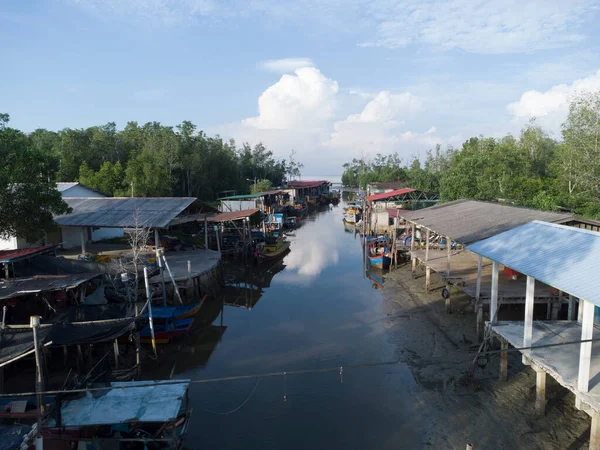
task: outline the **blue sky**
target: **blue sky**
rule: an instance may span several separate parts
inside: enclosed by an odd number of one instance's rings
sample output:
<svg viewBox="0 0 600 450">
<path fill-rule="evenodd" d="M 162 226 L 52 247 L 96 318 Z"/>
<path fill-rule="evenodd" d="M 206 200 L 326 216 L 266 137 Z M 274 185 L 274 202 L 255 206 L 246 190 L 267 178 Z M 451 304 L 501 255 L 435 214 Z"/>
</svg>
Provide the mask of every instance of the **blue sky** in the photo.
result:
<svg viewBox="0 0 600 450">
<path fill-rule="evenodd" d="M 121 128 L 129 119 L 141 122 L 156 120 L 171 126 L 189 119 L 206 132 L 253 143 L 261 141 L 283 158 L 294 148 L 305 165 L 305 172 L 317 175 L 339 173 L 343 162 L 355 157 L 396 151 L 407 160 L 438 144 L 459 146 L 468 137 L 481 134 L 496 136 L 518 132 L 533 116 L 551 134 L 558 134 L 571 97 L 582 90 L 600 90 L 600 2 L 587 0 L 420 1 L 362 0 L 307 0 L 299 3 L 273 0 L 62 0 L 32 1 L 6 0 L 0 4 L 0 36 L 3 46 L 0 80 L 0 111 L 10 113 L 12 126 L 25 130 L 87 127 L 113 121 Z"/>
</svg>

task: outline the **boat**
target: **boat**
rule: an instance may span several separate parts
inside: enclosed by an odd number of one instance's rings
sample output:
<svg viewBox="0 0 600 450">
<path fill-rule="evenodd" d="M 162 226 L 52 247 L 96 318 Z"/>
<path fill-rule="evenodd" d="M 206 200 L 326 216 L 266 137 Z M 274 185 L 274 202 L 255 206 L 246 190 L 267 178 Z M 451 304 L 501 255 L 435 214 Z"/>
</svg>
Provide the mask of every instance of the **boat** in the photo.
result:
<svg viewBox="0 0 600 450">
<path fill-rule="evenodd" d="M 198 313 L 202 306 L 204 304 L 208 297 L 206 294 L 201 300 L 201 301 L 194 304 L 188 305 L 182 305 L 174 307 L 175 311 L 174 312 L 174 318 L 179 320 L 188 318 L 192 318 Z"/>
<path fill-rule="evenodd" d="M 347 223 L 356 223 L 361 219 L 362 215 L 362 209 L 358 204 L 352 203 L 345 209 L 344 216 L 344 221 Z"/>
<path fill-rule="evenodd" d="M 192 326 L 194 318 L 178 319 L 171 318 L 167 319 L 162 319 L 158 318 L 155 320 L 153 316 L 153 325 L 156 344 L 164 344 L 169 343 L 171 338 L 182 335 L 187 334 Z M 141 343 L 152 343 L 150 326 L 148 322 L 140 332 L 140 339 Z"/>
<path fill-rule="evenodd" d="M 366 242 L 368 249 L 368 256 L 370 265 L 380 269 L 385 269 L 389 268 L 391 262 L 390 241 L 388 236 L 366 236 Z"/>
<path fill-rule="evenodd" d="M 385 269 L 389 268 L 391 261 L 391 257 L 387 255 L 389 255 L 389 250 L 388 252 L 386 248 L 387 253 L 383 252 L 372 256 L 370 255 L 368 256 L 370 265 L 377 268 L 381 269 Z"/>
<path fill-rule="evenodd" d="M 290 246 L 290 242 L 279 238 L 273 239 L 272 237 L 271 239 L 267 238 L 265 242 L 258 245 L 255 251 L 255 257 L 257 262 L 272 260 L 280 257 L 288 251 Z"/>
</svg>

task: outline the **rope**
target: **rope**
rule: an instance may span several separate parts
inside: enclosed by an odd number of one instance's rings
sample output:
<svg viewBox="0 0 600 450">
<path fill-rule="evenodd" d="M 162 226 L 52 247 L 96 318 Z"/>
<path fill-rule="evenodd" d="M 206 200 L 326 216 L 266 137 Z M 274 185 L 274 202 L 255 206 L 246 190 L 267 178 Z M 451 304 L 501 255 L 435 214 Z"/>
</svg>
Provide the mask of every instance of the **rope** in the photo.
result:
<svg viewBox="0 0 600 450">
<path fill-rule="evenodd" d="M 216 415 L 228 415 L 236 412 L 242 408 L 251 398 L 255 392 L 262 378 L 259 377 L 253 389 L 249 395 L 244 401 L 244 402 L 237 407 L 229 411 L 225 412 L 215 412 L 201 407 L 197 407 L 200 409 L 208 413 Z M 193 406 L 196 407 L 198 406 Z"/>
</svg>

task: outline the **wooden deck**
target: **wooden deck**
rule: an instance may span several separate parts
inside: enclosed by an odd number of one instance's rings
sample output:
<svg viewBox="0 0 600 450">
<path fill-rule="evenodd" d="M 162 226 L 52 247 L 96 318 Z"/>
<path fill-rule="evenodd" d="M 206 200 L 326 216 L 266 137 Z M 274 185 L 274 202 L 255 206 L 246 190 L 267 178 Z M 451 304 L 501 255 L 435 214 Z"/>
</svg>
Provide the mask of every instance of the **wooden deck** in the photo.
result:
<svg viewBox="0 0 600 450">
<path fill-rule="evenodd" d="M 471 297 L 475 298 L 476 292 L 478 257 L 477 255 L 465 249 L 459 250 L 451 250 L 450 276 L 446 277 L 447 263 L 447 250 L 429 249 L 429 261 L 425 261 L 426 250 L 418 249 L 410 253 L 422 264 L 428 266 L 445 280 L 458 287 Z M 501 303 L 524 303 L 526 288 L 526 277 L 513 280 L 504 275 L 503 271 L 504 267 L 500 264 L 499 271 L 498 297 Z M 491 290 L 492 266 L 492 261 L 483 258 L 480 300 L 488 304 Z M 550 300 L 558 299 L 556 295 L 552 293 L 547 285 L 537 282 L 535 292 L 536 303 L 546 303 Z"/>
</svg>

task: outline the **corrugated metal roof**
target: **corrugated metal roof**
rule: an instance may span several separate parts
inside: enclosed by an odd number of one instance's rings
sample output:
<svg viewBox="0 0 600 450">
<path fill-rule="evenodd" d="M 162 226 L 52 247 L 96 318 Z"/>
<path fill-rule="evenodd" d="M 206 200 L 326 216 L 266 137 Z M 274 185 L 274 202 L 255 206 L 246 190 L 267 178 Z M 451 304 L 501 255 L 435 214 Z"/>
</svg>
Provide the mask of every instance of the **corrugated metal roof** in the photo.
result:
<svg viewBox="0 0 600 450">
<path fill-rule="evenodd" d="M 80 183 L 76 182 L 58 182 L 57 184 L 56 182 L 57 188 L 57 190 L 61 193 L 70 188 L 78 185 Z"/>
<path fill-rule="evenodd" d="M 414 222 L 444 236 L 448 236 L 458 243 L 466 245 L 498 234 L 534 220 L 540 220 L 550 222 L 563 221 L 573 216 L 569 214 L 544 211 L 487 202 L 465 199 L 455 201 L 418 210 L 401 212 L 401 217 Z"/>
<path fill-rule="evenodd" d="M 182 383 L 175 383 L 171 380 L 159 381 L 112 382 L 111 387 L 125 387 L 121 389 L 110 389 L 103 395 L 99 396 L 95 393 L 87 392 L 85 397 L 64 402 L 61 411 L 62 425 L 66 427 L 80 427 L 100 425 L 108 425 L 133 422 L 158 423 L 173 421 L 177 419 L 185 393 L 189 384 L 189 380 L 176 380 Z M 48 423 L 51 428 L 56 423 Z"/>
<path fill-rule="evenodd" d="M 410 188 L 401 188 L 403 189 L 398 189 L 391 191 L 372 195 L 367 197 L 368 202 L 369 201 L 374 201 L 386 199 L 400 195 L 408 194 L 409 193 L 414 192 L 417 190 Z"/>
<path fill-rule="evenodd" d="M 466 247 L 471 251 L 495 261 L 567 293 L 594 303 L 600 307 L 600 237 L 600 233 L 582 229 L 539 221 L 533 221 Z"/>
<path fill-rule="evenodd" d="M 268 191 L 251 194 L 243 194 L 225 197 L 222 197 L 218 199 L 219 201 L 224 200 L 246 199 L 257 198 L 262 197 L 268 195 L 274 195 L 282 193 L 284 191 L 278 190 L 270 190 L 272 191 Z"/>
<path fill-rule="evenodd" d="M 190 197 L 180 197 L 142 198 L 138 197 L 128 198 L 72 198 L 63 198 L 72 210 L 70 214 L 59 216 L 54 219 L 57 224 L 62 226 L 119 228 L 141 226 L 155 228 L 166 228 L 172 220 L 193 203 L 197 199 Z M 137 224 L 135 219 L 136 213 L 138 217 Z"/>
<path fill-rule="evenodd" d="M 238 211 L 226 212 L 221 213 L 207 219 L 210 222 L 223 222 L 237 220 L 252 216 L 254 214 L 261 210 L 257 208 L 253 208 L 251 209 Z"/>
<path fill-rule="evenodd" d="M 46 253 L 51 252 L 59 246 L 57 245 L 48 245 L 44 246 L 21 249 L 9 250 L 0 250 L 0 263 L 13 263 L 22 260 L 26 259 Z"/>
<path fill-rule="evenodd" d="M 325 180 L 307 180 L 305 181 L 296 180 L 292 181 L 289 181 L 286 185 L 290 188 L 308 188 L 317 187 L 324 184 L 328 184 L 329 182 Z"/>
<path fill-rule="evenodd" d="M 0 300 L 31 294 L 45 292 L 68 289 L 73 288 L 96 277 L 103 275 L 99 273 L 86 273 L 84 274 L 62 275 L 37 275 L 32 277 L 11 279 L 0 282 Z"/>
</svg>

